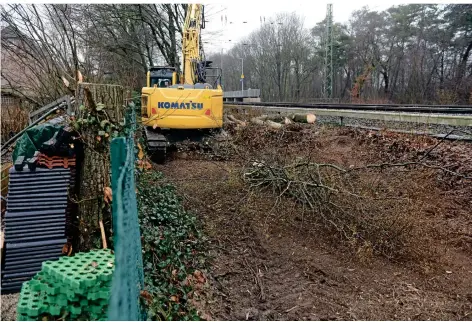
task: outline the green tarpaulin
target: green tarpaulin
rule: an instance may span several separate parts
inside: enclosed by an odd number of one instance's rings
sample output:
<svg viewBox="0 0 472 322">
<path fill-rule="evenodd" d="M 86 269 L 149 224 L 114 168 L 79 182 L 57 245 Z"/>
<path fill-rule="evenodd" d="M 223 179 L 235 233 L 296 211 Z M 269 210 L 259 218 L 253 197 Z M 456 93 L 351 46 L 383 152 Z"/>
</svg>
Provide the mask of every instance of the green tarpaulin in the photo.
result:
<svg viewBox="0 0 472 322">
<path fill-rule="evenodd" d="M 40 148 L 43 143 L 49 140 L 62 128 L 64 128 L 65 124 L 64 119 L 60 117 L 48 121 L 44 123 L 34 126 L 25 131 L 21 137 L 17 140 L 14 151 L 12 157 L 14 163 L 18 156 L 24 155 L 26 160 L 34 155 L 35 151 L 39 151 Z"/>
</svg>

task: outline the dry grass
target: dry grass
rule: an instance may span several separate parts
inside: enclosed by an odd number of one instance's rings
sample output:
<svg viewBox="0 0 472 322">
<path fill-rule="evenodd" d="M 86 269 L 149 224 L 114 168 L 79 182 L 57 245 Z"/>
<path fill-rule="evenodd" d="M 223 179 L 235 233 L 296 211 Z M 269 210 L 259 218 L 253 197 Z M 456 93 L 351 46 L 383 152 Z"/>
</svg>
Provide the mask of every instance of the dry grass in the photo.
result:
<svg viewBox="0 0 472 322">
<path fill-rule="evenodd" d="M 17 133 L 23 129 L 28 125 L 29 113 L 27 110 L 19 107 L 1 107 L 1 139 L 3 143 L 10 138 L 10 133 Z"/>
</svg>

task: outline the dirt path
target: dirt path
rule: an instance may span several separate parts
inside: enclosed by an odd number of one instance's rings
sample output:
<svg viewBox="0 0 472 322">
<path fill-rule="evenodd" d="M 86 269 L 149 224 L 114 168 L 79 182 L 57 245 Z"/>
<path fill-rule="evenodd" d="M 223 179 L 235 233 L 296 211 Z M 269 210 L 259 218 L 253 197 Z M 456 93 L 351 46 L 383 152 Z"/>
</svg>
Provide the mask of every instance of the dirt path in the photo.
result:
<svg viewBox="0 0 472 322">
<path fill-rule="evenodd" d="M 345 249 L 329 243 L 321 236 L 320 227 L 308 222 L 290 201 L 283 201 L 275 207 L 273 201 L 267 195 L 251 195 L 236 179 L 235 165 L 229 162 L 219 162 L 178 159 L 157 168 L 163 171 L 168 180 L 175 184 L 180 194 L 184 197 L 187 208 L 195 211 L 201 218 L 206 235 L 210 238 L 211 244 L 209 252 L 213 259 L 209 274 L 212 286 L 207 297 L 205 311 L 212 319 L 223 320 L 422 320 L 430 319 L 443 320 L 470 320 L 472 316 L 472 258 L 462 253 L 454 253 L 454 260 L 449 261 L 446 266 L 431 268 L 420 263 L 413 269 L 410 265 L 396 264 L 381 258 L 367 258 L 364 263 L 361 257 L 346 253 Z"/>
</svg>

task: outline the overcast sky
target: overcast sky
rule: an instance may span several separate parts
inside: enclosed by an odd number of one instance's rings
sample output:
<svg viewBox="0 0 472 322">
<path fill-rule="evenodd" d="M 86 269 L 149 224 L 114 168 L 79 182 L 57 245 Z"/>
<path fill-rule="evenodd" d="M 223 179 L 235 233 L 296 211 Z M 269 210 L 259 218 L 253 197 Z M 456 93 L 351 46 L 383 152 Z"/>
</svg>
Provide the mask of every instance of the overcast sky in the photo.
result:
<svg viewBox="0 0 472 322">
<path fill-rule="evenodd" d="M 261 17 L 267 19 L 281 12 L 294 12 L 303 17 L 305 22 L 305 26 L 310 28 L 324 19 L 326 14 L 327 2 L 308 0 L 303 1 L 299 0 L 287 0 L 279 1 L 255 0 L 249 1 L 247 0 L 231 1 L 224 2 L 208 1 L 202 3 L 206 4 L 205 11 L 207 23 L 206 28 L 202 31 L 203 40 L 211 43 L 204 43 L 204 49 L 206 53 L 230 49 L 232 43 L 236 43 L 243 38 L 259 27 L 261 23 Z M 405 3 L 405 1 L 392 0 L 387 3 L 377 2 L 366 0 L 350 1 L 330 1 L 333 5 L 333 17 L 335 22 L 347 22 L 352 12 L 366 5 L 371 9 L 380 11 L 389 8 L 390 6 Z"/>
</svg>

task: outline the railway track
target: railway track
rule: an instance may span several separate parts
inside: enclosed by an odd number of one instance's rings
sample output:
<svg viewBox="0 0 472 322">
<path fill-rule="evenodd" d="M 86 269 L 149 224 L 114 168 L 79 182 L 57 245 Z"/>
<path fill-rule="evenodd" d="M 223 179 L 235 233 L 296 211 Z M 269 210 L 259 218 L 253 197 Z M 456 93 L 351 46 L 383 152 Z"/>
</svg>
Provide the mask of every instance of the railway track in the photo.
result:
<svg viewBox="0 0 472 322">
<path fill-rule="evenodd" d="M 286 102 L 253 102 L 249 103 L 235 102 L 225 102 L 225 108 L 258 108 L 263 109 L 265 113 L 312 113 L 316 115 L 318 123 L 328 123 L 377 131 L 385 129 L 396 132 L 424 135 L 454 140 L 472 141 L 472 105 L 463 105 L 459 106 L 449 105 L 410 105 L 388 104 L 348 104 L 316 103 L 311 104 Z"/>
<path fill-rule="evenodd" d="M 356 110 L 371 111 L 403 112 L 422 113 L 453 114 L 457 114 L 472 115 L 472 105 L 415 105 L 407 104 L 409 105 L 399 104 L 346 104 L 324 103 L 304 103 L 282 102 L 251 102 L 247 103 L 239 102 L 225 102 L 225 105 L 254 106 L 263 107 L 280 107 L 293 108 L 316 109 Z"/>
</svg>

